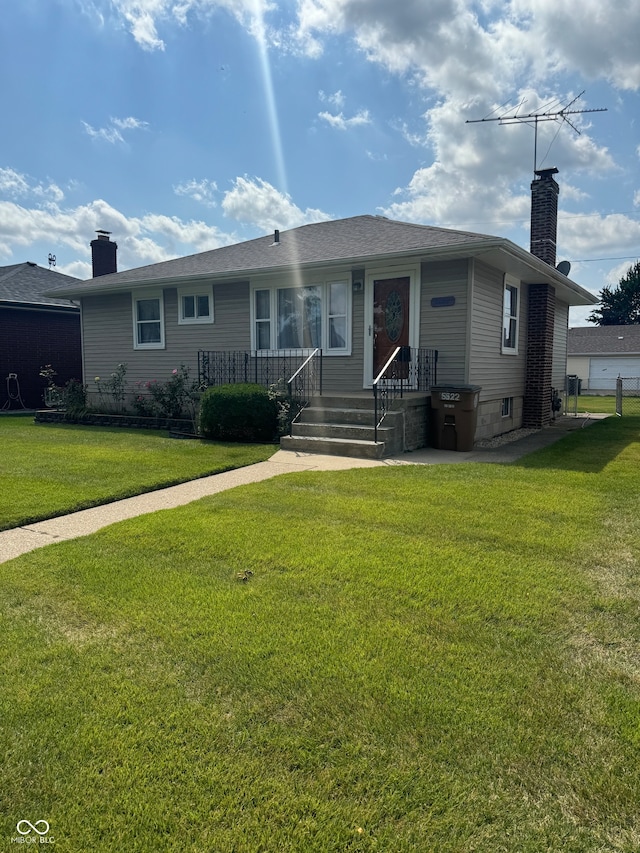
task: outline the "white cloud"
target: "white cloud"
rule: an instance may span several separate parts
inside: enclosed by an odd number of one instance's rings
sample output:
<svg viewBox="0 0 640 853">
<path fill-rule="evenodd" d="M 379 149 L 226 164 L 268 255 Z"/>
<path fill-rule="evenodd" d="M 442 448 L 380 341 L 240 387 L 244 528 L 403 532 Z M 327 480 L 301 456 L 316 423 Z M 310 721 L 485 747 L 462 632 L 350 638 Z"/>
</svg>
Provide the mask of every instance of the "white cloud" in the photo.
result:
<svg viewBox="0 0 640 853">
<path fill-rule="evenodd" d="M 199 180 L 191 179 L 173 187 L 174 193 L 180 196 L 186 196 L 208 207 L 215 207 L 217 204 L 215 197 L 218 190 L 216 182 L 205 179 Z"/>
<path fill-rule="evenodd" d="M 558 221 L 558 237 L 562 249 L 569 259 L 595 258 L 603 256 L 609 257 L 613 254 L 627 255 L 637 251 L 640 244 L 640 223 L 622 214 L 564 215 L 560 211 Z"/>
<path fill-rule="evenodd" d="M 342 109 L 345 105 L 346 99 L 341 90 L 339 90 L 332 94 L 327 94 L 320 89 L 319 96 L 320 101 L 324 103 L 328 103 L 337 109 Z"/>
<path fill-rule="evenodd" d="M 640 58 L 637 48 L 637 37 L 640 30 L 640 8 L 637 3 L 626 0 L 611 0 L 606 4 L 598 0 L 581 0 L 579 10 L 573 0 L 511 0 L 512 14 L 527 34 L 532 56 L 541 46 L 548 68 L 576 71 L 591 79 L 603 77 L 619 88 L 634 90 L 640 88 Z"/>
<path fill-rule="evenodd" d="M 166 46 L 158 31 L 159 25 L 170 25 L 173 21 L 184 27 L 191 14 L 206 15 L 221 9 L 231 14 L 250 31 L 254 31 L 257 22 L 260 22 L 270 7 L 268 0 L 111 0 L 116 11 L 126 23 L 133 37 L 140 47 L 147 51 L 164 50 Z"/>
<path fill-rule="evenodd" d="M 0 193 L 13 198 L 23 198 L 32 197 L 40 200 L 44 203 L 59 203 L 64 197 L 64 192 L 52 181 L 45 183 L 35 181 L 29 177 L 10 168 L 0 168 Z"/>
<path fill-rule="evenodd" d="M 345 117 L 343 113 L 334 114 L 324 111 L 319 113 L 318 117 L 329 124 L 333 127 L 340 130 L 346 130 L 350 128 L 371 124 L 371 118 L 368 110 L 361 110 L 352 117 Z"/>
<path fill-rule="evenodd" d="M 118 246 L 118 267 L 124 269 L 160 262 L 176 257 L 217 248 L 238 241 L 237 235 L 196 220 L 185 221 L 175 216 L 151 213 L 140 217 L 129 217 L 102 199 L 75 207 L 63 208 L 55 201 L 39 206 L 17 203 L 13 200 L 0 200 L 0 259 L 7 260 L 27 247 L 41 245 L 59 256 L 59 270 L 79 277 L 85 273 L 89 276 L 90 243 L 98 229 L 109 231 Z M 278 191 L 269 183 L 258 178 L 239 177 L 224 197 L 222 207 L 227 216 L 264 232 L 275 228 L 286 229 L 331 218 L 328 213 L 310 208 L 303 210 L 295 205 L 289 195 Z M 33 186 L 28 178 L 10 169 L 0 169 L 0 195 L 37 196 L 38 185 Z M 217 188 L 213 181 L 194 181 L 181 185 L 185 191 L 211 193 Z M 64 249 L 78 256 L 62 266 L 61 257 Z"/>
<path fill-rule="evenodd" d="M 98 129 L 94 128 L 86 122 L 82 121 L 86 133 L 92 138 L 102 140 L 112 144 L 125 142 L 122 132 L 126 130 L 146 129 L 149 123 L 132 117 L 122 119 L 118 118 L 110 118 L 110 123 L 107 127 Z"/>
<path fill-rule="evenodd" d="M 118 245 L 118 266 L 122 269 L 163 261 L 181 255 L 212 249 L 235 241 L 236 237 L 200 221 L 183 221 L 175 217 L 153 214 L 140 217 L 128 217 L 100 198 L 88 204 L 65 210 L 52 203 L 44 209 L 22 206 L 10 201 L 0 201 L 0 257 L 7 260 L 25 247 L 40 243 L 50 247 L 54 254 L 62 246 L 79 256 L 73 263 L 86 263 L 90 253 L 90 243 L 98 229 L 110 231 Z M 68 264 L 63 270 L 71 269 Z"/>
<path fill-rule="evenodd" d="M 621 88 L 636 89 L 640 87 L 640 58 L 637 51 L 637 34 L 640 27 L 640 11 L 637 4 L 628 0 L 613 0 L 605 5 L 599 0 L 584 0 L 578 12 L 574 0 L 518 0 L 486 6 L 482 11 L 488 15 L 484 26 L 476 12 L 477 4 L 468 0 L 408 0 L 396 4 L 380 0 L 298 0 L 297 36 L 301 45 L 314 57 L 321 53 L 323 38 L 340 33 L 350 34 L 369 58 L 398 73 L 415 72 L 431 86 L 443 93 L 470 94 L 482 91 L 491 97 L 498 90 L 507 91 L 516 76 L 525 75 L 534 81 L 558 69 L 578 72 L 592 79 L 603 77 Z"/>
<path fill-rule="evenodd" d="M 530 179 L 524 175 L 532 175 L 534 131 L 526 124 L 504 127 L 496 123 L 464 124 L 465 115 L 475 118 L 492 113 L 493 103 L 471 109 L 467 102 L 447 99 L 425 114 L 426 129 L 424 145 L 432 150 L 433 163 L 417 170 L 407 185 L 396 190 L 396 200 L 383 212 L 396 218 L 505 234 L 509 227 L 527 223 L 530 207 Z M 606 148 L 598 148 L 586 134 L 578 136 L 571 130 L 550 122 L 540 124 L 538 130 L 539 165 L 557 165 L 561 172 L 566 163 L 574 170 L 579 168 L 604 172 L 613 166 Z M 533 110 L 541 100 L 530 89 L 520 95 Z M 579 191 L 572 187 L 567 195 L 575 198 Z"/>
<path fill-rule="evenodd" d="M 610 286 L 617 286 L 622 278 L 626 276 L 632 266 L 633 267 L 638 260 L 640 255 L 633 258 L 628 259 L 611 269 L 606 276 L 606 284 Z"/>
<path fill-rule="evenodd" d="M 25 176 L 8 167 L 7 169 L 0 169 L 0 192 L 7 194 L 13 197 L 25 195 L 31 190 Z"/>
<path fill-rule="evenodd" d="M 295 205 L 288 194 L 279 191 L 269 183 L 259 178 L 237 177 L 232 189 L 225 194 L 222 205 L 225 214 L 240 222 L 250 224 L 267 232 L 274 229 L 287 229 L 306 224 L 331 219 L 330 215 L 320 210 L 308 208 L 303 211 Z"/>
<path fill-rule="evenodd" d="M 523 176 L 532 172 L 534 133 L 530 126 L 500 127 L 495 123 L 465 126 L 465 120 L 501 115 L 494 111 L 507 95 L 516 94 L 511 108 L 530 113 L 545 108 L 555 99 L 558 110 L 574 96 L 567 92 L 548 92 L 547 77 L 560 67 L 606 77 L 622 85 L 635 85 L 636 49 L 628 51 L 629 33 L 637 33 L 640 26 L 640 11 L 625 0 L 613 0 L 614 10 L 596 0 L 587 0 L 588 10 L 578 12 L 585 49 L 580 53 L 580 40 L 569 32 L 568 14 L 577 15 L 571 0 L 519 0 L 482 7 L 491 17 L 478 18 L 477 5 L 469 0 L 407 0 L 399 5 L 380 0 L 298 0 L 297 38 L 310 55 L 319 56 L 324 41 L 338 34 L 350 36 L 365 55 L 391 72 L 413 78 L 437 103 L 426 112 L 423 134 L 403 121 L 395 127 L 412 146 L 424 149 L 428 164 L 418 169 L 405 187 L 397 189 L 395 202 L 384 211 L 390 216 L 458 227 L 471 223 L 512 222 L 529 217 L 529 187 Z M 601 174 L 616 167 L 608 150 L 596 144 L 589 132 L 588 116 L 570 116 L 580 133 L 554 122 L 538 123 L 538 166 L 555 165 L 566 172 L 575 170 Z M 323 112 L 320 118 L 344 130 L 348 125 L 343 112 Z M 623 61 L 617 62 L 614 44 L 621 39 Z M 608 49 L 589 49 L 601 36 Z M 581 99 L 574 108 L 589 108 L 593 105 Z M 566 195 L 577 201 L 578 190 L 572 187 Z M 571 43 L 563 55 L 562 48 L 567 40 Z"/>
</svg>

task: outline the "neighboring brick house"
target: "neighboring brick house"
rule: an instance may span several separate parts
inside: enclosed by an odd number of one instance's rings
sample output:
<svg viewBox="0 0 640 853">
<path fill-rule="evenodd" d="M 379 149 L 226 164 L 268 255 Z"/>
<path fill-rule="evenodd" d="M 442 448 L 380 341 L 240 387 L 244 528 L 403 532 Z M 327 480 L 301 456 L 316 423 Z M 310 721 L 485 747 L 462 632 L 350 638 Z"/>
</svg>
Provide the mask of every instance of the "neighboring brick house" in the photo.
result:
<svg viewBox="0 0 640 853">
<path fill-rule="evenodd" d="M 567 374 L 580 377 L 582 393 L 613 394 L 616 388 L 616 380 L 618 376 L 628 379 L 640 379 L 640 325 L 607 325 L 603 326 L 577 327 L 569 330 L 568 345 Z"/>
<path fill-rule="evenodd" d="M 39 374 L 42 367 L 50 364 L 57 373 L 56 382 L 63 384 L 70 379 L 82 380 L 81 332 L 80 308 L 68 299 L 42 295 L 44 291 L 53 292 L 60 286 L 68 287 L 78 283 L 78 279 L 43 268 L 31 262 L 0 267 L 0 409 L 42 408 L 45 384 Z"/>
</svg>

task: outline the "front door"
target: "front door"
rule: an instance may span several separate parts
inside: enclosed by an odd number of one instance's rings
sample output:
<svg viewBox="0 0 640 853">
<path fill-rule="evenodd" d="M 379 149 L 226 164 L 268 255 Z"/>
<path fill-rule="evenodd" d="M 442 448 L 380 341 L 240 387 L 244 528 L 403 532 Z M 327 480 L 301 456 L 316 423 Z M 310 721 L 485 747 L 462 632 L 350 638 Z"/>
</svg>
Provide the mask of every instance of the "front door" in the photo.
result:
<svg viewBox="0 0 640 853">
<path fill-rule="evenodd" d="M 396 347 L 409 345 L 409 327 L 410 277 L 405 277 L 374 280 L 373 331 L 373 379 L 377 377 Z"/>
</svg>

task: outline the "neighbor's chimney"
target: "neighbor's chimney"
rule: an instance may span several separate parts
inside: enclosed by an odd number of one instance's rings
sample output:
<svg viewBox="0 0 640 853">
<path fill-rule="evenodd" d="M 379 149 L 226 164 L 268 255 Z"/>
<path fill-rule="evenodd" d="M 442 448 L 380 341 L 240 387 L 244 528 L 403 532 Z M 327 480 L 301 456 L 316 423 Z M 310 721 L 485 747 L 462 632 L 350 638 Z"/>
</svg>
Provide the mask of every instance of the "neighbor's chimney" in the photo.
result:
<svg viewBox="0 0 640 853">
<path fill-rule="evenodd" d="M 91 242 L 93 278 L 117 272 L 117 261 L 116 257 L 117 249 L 117 244 L 110 241 L 109 236 L 110 232 L 102 230 L 97 230 L 98 237 Z"/>
<path fill-rule="evenodd" d="M 531 219 L 530 252 L 555 268 L 556 262 L 557 218 L 559 187 L 552 175 L 559 173 L 557 168 L 535 170 L 536 178 L 531 184 Z"/>
</svg>

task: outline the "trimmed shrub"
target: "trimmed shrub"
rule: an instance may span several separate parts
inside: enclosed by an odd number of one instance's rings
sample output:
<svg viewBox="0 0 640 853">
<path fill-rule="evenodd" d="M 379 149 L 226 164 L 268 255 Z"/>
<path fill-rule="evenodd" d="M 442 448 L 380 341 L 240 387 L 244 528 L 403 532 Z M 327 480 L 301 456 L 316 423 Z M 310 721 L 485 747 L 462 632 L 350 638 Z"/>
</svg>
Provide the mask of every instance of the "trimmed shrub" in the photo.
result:
<svg viewBox="0 0 640 853">
<path fill-rule="evenodd" d="M 217 440 L 245 442 L 258 441 L 273 441 L 277 433 L 277 405 L 275 400 L 270 397 L 268 389 L 256 384 L 229 384 L 207 389 L 202 396 L 200 414 L 200 432 L 204 438 Z"/>
</svg>

